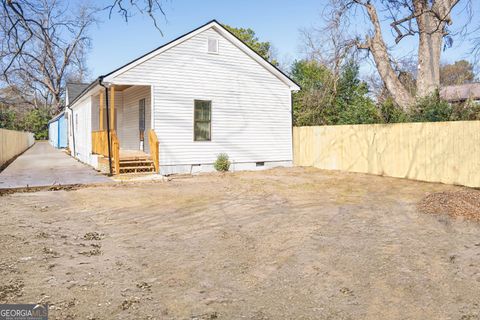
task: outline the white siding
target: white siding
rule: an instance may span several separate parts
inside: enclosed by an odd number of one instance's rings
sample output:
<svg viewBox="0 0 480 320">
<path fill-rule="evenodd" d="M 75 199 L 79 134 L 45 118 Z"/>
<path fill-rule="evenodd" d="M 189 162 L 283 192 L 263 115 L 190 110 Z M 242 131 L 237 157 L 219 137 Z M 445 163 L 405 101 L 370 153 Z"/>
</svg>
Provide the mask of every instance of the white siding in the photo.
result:
<svg viewBox="0 0 480 320">
<path fill-rule="evenodd" d="M 50 122 L 48 127 L 49 131 L 49 143 L 56 148 L 57 148 L 58 144 L 58 124 L 60 123 L 56 120 L 57 121 Z"/>
<path fill-rule="evenodd" d="M 199 34 L 115 77 L 113 83 L 124 84 L 147 84 L 153 86 L 154 112 L 154 127 L 160 142 L 160 165 L 181 165 L 213 163 L 217 155 L 222 152 L 227 152 L 234 162 L 292 161 L 291 92 L 287 85 L 214 30 L 211 28 Z M 212 142 L 193 142 L 193 111 L 195 99 L 212 100 Z M 217 38 L 219 42 L 219 54 L 207 54 L 207 38 Z"/>
<path fill-rule="evenodd" d="M 68 148 L 70 152 L 70 155 L 74 156 L 73 155 L 73 145 L 72 126 L 72 112 L 68 107 L 67 109 L 66 107 L 65 112 L 67 123 L 67 134 Z"/>
<path fill-rule="evenodd" d="M 140 145 L 139 126 L 139 99 L 145 99 L 145 120 L 146 124 L 145 133 L 144 150 L 149 153 L 148 136 L 148 130 L 150 130 L 150 116 L 151 112 L 150 101 L 151 100 L 150 93 L 150 86 L 133 86 L 123 91 L 123 103 L 119 118 L 119 126 L 117 131 L 119 135 L 120 144 L 121 148 L 126 149 L 138 150 Z"/>
<path fill-rule="evenodd" d="M 74 130 L 74 147 L 73 144 L 73 135 L 70 140 L 72 143 L 70 147 L 76 158 L 83 162 L 94 166 L 96 158 L 92 157 L 91 151 L 92 147 L 91 142 L 91 133 L 92 125 L 91 116 L 92 96 L 86 96 L 72 108 L 72 115 Z"/>
<path fill-rule="evenodd" d="M 150 104 L 150 86 L 133 86 L 122 91 L 116 91 L 115 96 L 115 127 L 120 143 L 120 147 L 123 149 L 139 150 L 139 100 L 145 98 L 146 100 L 146 131 L 150 129 L 150 115 L 151 111 Z M 92 108 L 92 125 L 93 131 L 99 130 L 99 93 L 93 97 Z M 104 121 L 104 130 L 106 130 L 106 102 L 104 97 L 104 113 L 103 117 Z M 146 141 L 145 149 L 148 153 L 148 141 Z"/>
</svg>

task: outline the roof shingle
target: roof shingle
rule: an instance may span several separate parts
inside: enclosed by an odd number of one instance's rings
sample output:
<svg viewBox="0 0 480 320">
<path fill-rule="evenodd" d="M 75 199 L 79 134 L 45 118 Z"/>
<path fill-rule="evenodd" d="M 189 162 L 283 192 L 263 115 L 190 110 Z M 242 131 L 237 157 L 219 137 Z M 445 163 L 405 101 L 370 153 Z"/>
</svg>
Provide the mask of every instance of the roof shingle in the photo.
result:
<svg viewBox="0 0 480 320">
<path fill-rule="evenodd" d="M 71 102 L 82 93 L 83 90 L 88 87 L 89 84 L 81 83 L 67 83 L 67 99 L 70 103 Z"/>
</svg>

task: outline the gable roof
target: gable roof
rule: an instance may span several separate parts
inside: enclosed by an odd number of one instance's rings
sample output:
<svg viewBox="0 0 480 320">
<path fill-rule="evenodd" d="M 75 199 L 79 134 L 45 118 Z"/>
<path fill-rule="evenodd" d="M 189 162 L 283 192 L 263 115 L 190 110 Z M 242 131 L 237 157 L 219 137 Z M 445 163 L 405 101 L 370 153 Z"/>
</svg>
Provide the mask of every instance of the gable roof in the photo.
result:
<svg viewBox="0 0 480 320">
<path fill-rule="evenodd" d="M 90 85 L 86 83 L 67 83 L 66 87 L 66 91 L 67 99 L 69 102 L 73 101 Z"/>
<path fill-rule="evenodd" d="M 300 90 L 300 86 L 297 84 L 288 76 L 278 68 L 261 56 L 248 46 L 241 40 L 215 20 L 209 22 L 153 50 L 101 77 L 107 82 L 116 76 L 127 71 L 128 70 L 177 45 L 208 29 L 213 28 L 240 49 L 290 87 L 290 90 L 295 91 Z"/>
<path fill-rule="evenodd" d="M 450 102 L 457 102 L 464 101 L 470 99 L 476 100 L 480 99 L 480 83 L 471 83 L 467 84 L 447 86 L 440 89 L 440 96 L 441 98 Z"/>
<path fill-rule="evenodd" d="M 212 27 L 227 39 L 229 40 L 265 68 L 290 87 L 290 90 L 297 91 L 301 89 L 299 85 L 294 82 L 291 78 L 278 68 L 272 64 L 249 47 L 241 40 L 215 20 L 211 20 L 211 21 L 153 50 L 104 75 L 100 76 L 88 84 L 73 84 L 78 86 L 73 90 L 83 89 L 74 97 L 69 95 L 68 107 L 72 106 L 77 101 L 93 88 L 95 88 L 103 82 L 108 82 L 116 76 L 153 57 L 179 44 Z"/>
</svg>

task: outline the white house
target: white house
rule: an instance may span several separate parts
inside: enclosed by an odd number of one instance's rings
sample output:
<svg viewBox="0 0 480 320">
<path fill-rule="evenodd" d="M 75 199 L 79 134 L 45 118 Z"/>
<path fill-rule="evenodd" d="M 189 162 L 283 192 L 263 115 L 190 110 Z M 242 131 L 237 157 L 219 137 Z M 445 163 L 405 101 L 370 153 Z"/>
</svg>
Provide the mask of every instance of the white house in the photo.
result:
<svg viewBox="0 0 480 320">
<path fill-rule="evenodd" d="M 291 79 L 252 50 L 215 20 L 204 25 L 85 85 L 79 94 L 69 98 L 67 110 L 69 122 L 69 147 L 74 157 L 97 168 L 111 166 L 114 173 L 146 171 L 155 170 L 163 174 L 211 171 L 218 154 L 227 152 L 232 162 L 232 170 L 238 170 L 268 168 L 276 166 L 291 166 L 292 160 L 292 92 L 301 89 Z"/>
</svg>

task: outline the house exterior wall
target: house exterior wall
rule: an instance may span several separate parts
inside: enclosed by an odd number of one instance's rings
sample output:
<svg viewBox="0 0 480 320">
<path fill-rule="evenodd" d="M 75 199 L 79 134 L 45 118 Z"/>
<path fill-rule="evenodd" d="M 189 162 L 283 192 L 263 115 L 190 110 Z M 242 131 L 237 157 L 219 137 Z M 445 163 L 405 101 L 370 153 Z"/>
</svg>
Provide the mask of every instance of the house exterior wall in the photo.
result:
<svg viewBox="0 0 480 320">
<path fill-rule="evenodd" d="M 72 114 L 73 114 L 71 109 L 67 107 L 66 109 L 65 107 L 65 113 L 67 121 L 67 139 L 68 149 L 70 153 L 71 156 L 74 156 L 73 151 L 73 124 L 72 120 L 73 118 Z"/>
<path fill-rule="evenodd" d="M 148 136 L 148 130 L 150 130 L 151 117 L 151 106 L 150 102 L 151 98 L 150 90 L 150 86 L 133 86 L 123 91 L 123 103 L 118 120 L 120 124 L 117 131 L 119 136 L 120 144 L 121 148 L 126 149 L 139 150 L 140 145 L 139 126 L 139 102 L 141 99 L 145 99 L 145 124 L 144 151 L 148 153 L 149 151 Z"/>
<path fill-rule="evenodd" d="M 49 142 L 53 147 L 58 148 L 58 120 L 56 120 L 51 122 L 50 122 L 48 126 L 49 132 L 48 131 Z"/>
<path fill-rule="evenodd" d="M 120 84 L 145 84 L 153 86 L 152 93 L 154 115 L 152 122 L 160 144 L 160 165 L 162 173 L 184 172 L 192 168 L 192 164 L 199 164 L 208 172 L 219 153 L 227 153 L 237 167 L 255 168 L 255 162 L 264 162 L 270 164 L 292 164 L 292 135 L 291 92 L 287 85 L 212 28 L 210 28 L 115 77 L 112 82 Z M 194 102 L 196 100 L 212 100 L 211 142 L 194 142 L 193 137 L 193 118 Z M 209 38 L 219 39 L 219 54 L 207 53 L 207 42 Z"/>
<path fill-rule="evenodd" d="M 140 145 L 139 141 L 139 99 L 146 99 L 146 117 L 145 146 L 145 152 L 149 153 L 148 138 L 148 131 L 150 128 L 150 117 L 151 113 L 150 100 L 151 95 L 149 86 L 133 86 L 122 91 L 115 91 L 115 129 L 120 142 L 121 149 L 139 150 Z M 100 94 L 93 95 L 92 106 L 92 130 L 97 132 L 100 128 L 99 123 L 99 116 Z M 103 127 L 106 131 L 106 103 L 104 94 L 104 113 L 103 118 L 104 122 Z"/>
<path fill-rule="evenodd" d="M 70 150 L 71 150 L 73 156 L 83 162 L 91 165 L 95 167 L 97 166 L 96 156 L 91 154 L 92 148 L 91 140 L 92 122 L 92 104 L 93 96 L 85 96 L 72 107 L 71 116 L 71 123 L 73 123 L 73 128 L 72 135 L 69 135 Z"/>
</svg>

